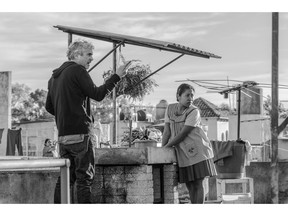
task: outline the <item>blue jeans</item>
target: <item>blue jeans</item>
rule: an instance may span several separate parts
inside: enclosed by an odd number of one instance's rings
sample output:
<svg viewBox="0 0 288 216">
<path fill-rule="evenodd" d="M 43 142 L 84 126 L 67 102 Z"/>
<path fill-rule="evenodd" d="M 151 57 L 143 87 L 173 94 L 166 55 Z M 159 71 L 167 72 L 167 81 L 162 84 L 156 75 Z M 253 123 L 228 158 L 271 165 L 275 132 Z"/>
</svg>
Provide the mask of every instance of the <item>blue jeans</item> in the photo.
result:
<svg viewBox="0 0 288 216">
<path fill-rule="evenodd" d="M 95 157 L 93 145 L 88 135 L 85 137 L 83 142 L 72 144 L 66 144 L 66 145 L 59 143 L 60 155 L 61 158 L 66 158 L 70 160 L 70 188 L 73 188 L 74 183 L 76 182 L 77 194 L 77 199 L 78 203 L 91 203 L 91 185 L 92 185 L 95 173 Z M 56 184 L 54 196 L 54 203 L 61 203 L 61 192 L 60 177 L 59 177 Z"/>
</svg>

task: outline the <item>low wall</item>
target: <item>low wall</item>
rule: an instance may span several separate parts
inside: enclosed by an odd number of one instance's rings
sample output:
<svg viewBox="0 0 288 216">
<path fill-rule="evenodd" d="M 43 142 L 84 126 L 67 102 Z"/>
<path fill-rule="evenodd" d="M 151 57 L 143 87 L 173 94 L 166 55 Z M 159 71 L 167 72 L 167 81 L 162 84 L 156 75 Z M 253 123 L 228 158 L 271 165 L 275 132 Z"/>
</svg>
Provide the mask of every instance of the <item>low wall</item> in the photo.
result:
<svg viewBox="0 0 288 216">
<path fill-rule="evenodd" d="M 171 203 L 178 203 L 177 177 L 177 167 L 175 164 L 175 154 L 173 149 L 168 149 L 152 147 L 144 148 L 126 148 L 104 149 L 97 149 L 95 154 L 96 160 L 96 173 L 92 189 L 92 199 L 93 203 Z M 40 169 L 32 171 L 22 170 L 18 170 L 0 171 L 0 203 L 53 203 L 54 189 L 57 178 L 60 173 L 59 169 Z M 77 204 L 76 192 L 74 192 L 74 200 Z"/>
<path fill-rule="evenodd" d="M 140 156 L 137 163 L 136 157 L 131 157 L 135 159 L 133 163 L 127 164 L 128 161 L 123 160 L 124 164 L 116 165 L 110 159 L 111 164 L 107 164 L 106 159 L 102 158 L 96 165 L 96 174 L 92 190 L 94 203 L 179 203 L 180 196 L 187 198 L 187 192 L 185 186 L 177 184 L 177 166 L 170 161 L 165 164 L 160 163 L 153 156 L 145 157 L 145 154 L 151 150 L 143 150 L 135 151 L 136 155 Z M 54 189 L 57 178 L 60 173 L 59 169 L 40 169 L 32 171 L 23 170 L 0 171 L 0 203 L 53 203 Z M 246 169 L 246 176 L 254 179 L 254 203 L 272 203 L 271 198 L 271 171 L 269 162 L 252 162 Z M 279 203 L 288 203 L 288 162 L 279 162 Z M 216 178 L 209 178 L 209 187 L 208 200 L 216 200 Z M 241 189 L 241 185 L 228 184 L 227 192 L 237 192 Z M 104 150 L 102 155 L 115 155 L 115 152 L 110 154 Z M 124 150 L 118 154 L 126 155 L 127 151 Z M 146 159 L 150 157 L 149 162 L 154 161 L 154 164 L 148 163 Z M 163 156 L 158 152 L 158 159 Z M 162 158 L 167 161 L 168 158 Z M 119 158 L 114 159 L 119 161 Z"/>
<path fill-rule="evenodd" d="M 25 170 L 3 171 L 0 172 L 0 203 L 13 204 L 23 203 L 32 204 L 36 204 L 53 203 L 54 191 L 55 186 L 57 178 L 60 174 L 60 169 L 41 169 L 37 170 L 31 171 Z"/>
</svg>

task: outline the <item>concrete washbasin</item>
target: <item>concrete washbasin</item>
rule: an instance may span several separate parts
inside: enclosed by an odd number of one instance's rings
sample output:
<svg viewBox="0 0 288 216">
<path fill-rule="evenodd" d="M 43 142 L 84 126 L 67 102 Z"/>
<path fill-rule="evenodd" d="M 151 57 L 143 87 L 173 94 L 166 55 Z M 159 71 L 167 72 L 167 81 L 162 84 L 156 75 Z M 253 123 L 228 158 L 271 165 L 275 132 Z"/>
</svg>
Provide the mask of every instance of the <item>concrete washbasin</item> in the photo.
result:
<svg viewBox="0 0 288 216">
<path fill-rule="evenodd" d="M 95 150 L 95 165 L 130 165 L 153 164 L 167 164 L 176 163 L 176 157 L 175 153 L 174 148 L 167 148 L 151 147 L 135 148 L 100 148 Z"/>
</svg>

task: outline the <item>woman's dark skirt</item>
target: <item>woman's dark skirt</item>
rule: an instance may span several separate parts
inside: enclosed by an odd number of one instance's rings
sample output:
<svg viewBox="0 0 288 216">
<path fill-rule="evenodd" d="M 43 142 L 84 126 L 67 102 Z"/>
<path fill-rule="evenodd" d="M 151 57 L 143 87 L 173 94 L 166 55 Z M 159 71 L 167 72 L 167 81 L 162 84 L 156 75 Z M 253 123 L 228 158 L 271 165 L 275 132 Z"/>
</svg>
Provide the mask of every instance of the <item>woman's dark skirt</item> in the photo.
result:
<svg viewBox="0 0 288 216">
<path fill-rule="evenodd" d="M 190 181 L 194 181 L 198 179 L 202 179 L 206 177 L 210 177 L 218 175 L 214 164 L 213 159 L 207 159 L 209 160 L 202 161 L 196 164 L 186 167 L 179 167 L 179 183 L 185 183 Z"/>
</svg>

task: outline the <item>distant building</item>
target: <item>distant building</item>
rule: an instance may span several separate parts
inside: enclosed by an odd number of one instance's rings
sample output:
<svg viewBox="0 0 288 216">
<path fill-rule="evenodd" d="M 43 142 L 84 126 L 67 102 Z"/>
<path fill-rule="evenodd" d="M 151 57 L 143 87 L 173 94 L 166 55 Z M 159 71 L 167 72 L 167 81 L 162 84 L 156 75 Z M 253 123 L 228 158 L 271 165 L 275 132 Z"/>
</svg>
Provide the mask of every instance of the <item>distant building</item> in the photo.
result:
<svg viewBox="0 0 288 216">
<path fill-rule="evenodd" d="M 164 119 L 165 113 L 165 111 L 168 105 L 168 102 L 166 100 L 162 99 L 156 106 L 156 120 Z"/>
<path fill-rule="evenodd" d="M 203 128 L 205 130 L 207 130 L 207 135 L 210 140 L 214 140 L 225 141 L 229 139 L 229 123 L 228 118 L 226 113 L 221 111 L 219 107 L 212 103 L 201 97 L 199 97 L 193 101 L 193 104 L 198 107 L 200 111 Z"/>
<path fill-rule="evenodd" d="M 51 138 L 49 139 L 58 141 L 58 132 L 55 121 L 54 119 L 47 119 L 49 120 L 44 120 L 30 121 L 18 123 L 17 126 L 21 128 L 21 135 L 23 151 L 23 155 L 26 156 L 37 156 L 42 157 L 42 151 L 44 146 L 44 142 L 46 138 Z"/>
</svg>

